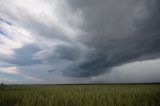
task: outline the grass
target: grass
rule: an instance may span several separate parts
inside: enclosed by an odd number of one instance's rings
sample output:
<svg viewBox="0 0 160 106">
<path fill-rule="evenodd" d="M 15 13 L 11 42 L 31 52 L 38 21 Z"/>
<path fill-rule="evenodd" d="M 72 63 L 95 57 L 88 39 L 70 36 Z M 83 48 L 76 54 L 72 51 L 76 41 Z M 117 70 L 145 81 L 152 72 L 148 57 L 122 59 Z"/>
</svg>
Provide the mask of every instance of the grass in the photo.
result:
<svg viewBox="0 0 160 106">
<path fill-rule="evenodd" d="M 160 84 L 139 84 L 135 85 L 10 85 L 0 86 L 0 106 L 160 106 Z"/>
</svg>

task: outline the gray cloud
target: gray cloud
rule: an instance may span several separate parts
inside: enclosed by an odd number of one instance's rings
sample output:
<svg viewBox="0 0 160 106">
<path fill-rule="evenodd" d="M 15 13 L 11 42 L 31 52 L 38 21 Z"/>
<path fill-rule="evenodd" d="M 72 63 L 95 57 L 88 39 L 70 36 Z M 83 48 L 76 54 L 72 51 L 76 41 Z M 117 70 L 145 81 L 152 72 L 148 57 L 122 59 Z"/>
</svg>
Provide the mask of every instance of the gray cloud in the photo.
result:
<svg viewBox="0 0 160 106">
<path fill-rule="evenodd" d="M 14 54 L 13 58 L 7 60 L 6 62 L 8 62 L 8 63 L 22 66 L 26 66 L 31 65 L 40 64 L 41 62 L 41 61 L 33 59 L 33 54 L 34 54 L 39 51 L 41 50 L 36 46 L 35 46 L 32 44 L 29 45 L 27 45 L 22 48 L 18 49 L 15 50 L 15 56 Z"/>
<path fill-rule="evenodd" d="M 136 61 L 141 61 L 151 59 L 159 58 L 160 54 L 160 32 L 159 7 L 159 0 L 149 1 L 145 0 L 141 2 L 136 1 L 134 5 L 132 0 L 128 1 L 124 0 L 120 2 L 115 0 L 111 1 L 110 0 L 106 1 L 101 0 L 103 2 L 98 1 L 98 3 L 101 3 L 99 7 L 96 1 L 88 1 L 88 5 L 82 2 L 73 5 L 79 5 L 74 7 L 80 9 L 84 15 L 84 19 L 85 23 L 81 27 L 87 32 L 87 36 L 82 36 L 82 42 L 89 48 L 93 48 L 93 51 L 87 53 L 86 60 L 78 63 L 79 64 L 72 64 L 70 69 L 64 71 L 64 75 L 74 76 L 79 77 L 83 77 L 96 76 L 101 74 L 113 67 L 125 64 Z"/>
<path fill-rule="evenodd" d="M 26 30 L 29 34 L 35 38 L 34 45 L 29 46 L 25 46 L 21 48 L 14 50 L 15 52 L 14 58 L 10 58 L 6 62 L 13 64 L 19 66 L 17 67 L 23 66 L 39 64 L 42 66 L 45 65 L 49 65 L 49 68 L 43 69 L 46 73 L 46 76 L 51 73 L 55 74 L 57 72 L 63 74 L 63 77 L 86 77 L 86 79 L 90 78 L 94 76 L 99 76 L 106 72 L 108 73 L 112 71 L 113 68 L 119 66 L 138 61 L 143 61 L 152 59 L 156 59 L 160 57 L 160 17 L 159 13 L 160 7 L 160 1 L 156 0 L 96 0 L 64 0 L 60 1 L 48 0 L 49 1 L 39 0 L 32 1 L 25 3 L 21 2 L 18 0 L 11 5 L 8 3 L 10 0 L 0 1 L 0 11 L 3 17 L 9 17 L 18 26 L 20 26 Z M 32 10 L 34 4 L 38 5 Z M 4 34 L 0 29 L 0 34 Z M 29 69 L 33 70 L 34 66 Z M 27 70 L 28 66 L 23 69 Z M 39 70 L 36 66 L 35 70 Z M 1 21 L 5 20 L 0 19 Z"/>
</svg>

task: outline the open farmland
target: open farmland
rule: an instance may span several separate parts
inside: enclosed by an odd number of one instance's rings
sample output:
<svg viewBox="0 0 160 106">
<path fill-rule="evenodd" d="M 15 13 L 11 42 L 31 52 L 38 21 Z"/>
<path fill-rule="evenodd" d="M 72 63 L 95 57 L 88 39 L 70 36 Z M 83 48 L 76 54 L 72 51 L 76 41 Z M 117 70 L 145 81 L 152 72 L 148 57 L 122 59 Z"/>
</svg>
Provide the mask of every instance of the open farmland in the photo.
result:
<svg viewBox="0 0 160 106">
<path fill-rule="evenodd" d="M 1 86 L 0 93 L 0 106 L 160 106 L 160 84 L 138 84 L 136 85 L 9 85 Z"/>
</svg>

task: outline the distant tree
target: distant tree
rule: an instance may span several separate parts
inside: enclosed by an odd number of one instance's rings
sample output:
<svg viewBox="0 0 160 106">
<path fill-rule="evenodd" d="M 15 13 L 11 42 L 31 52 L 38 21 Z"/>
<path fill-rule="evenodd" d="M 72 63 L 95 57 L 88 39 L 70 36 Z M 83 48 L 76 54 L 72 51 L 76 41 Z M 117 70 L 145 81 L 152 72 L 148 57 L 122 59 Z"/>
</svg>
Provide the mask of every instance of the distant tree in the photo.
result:
<svg viewBox="0 0 160 106">
<path fill-rule="evenodd" d="M 4 86 L 6 84 L 2 83 L 1 82 L 1 86 Z"/>
</svg>

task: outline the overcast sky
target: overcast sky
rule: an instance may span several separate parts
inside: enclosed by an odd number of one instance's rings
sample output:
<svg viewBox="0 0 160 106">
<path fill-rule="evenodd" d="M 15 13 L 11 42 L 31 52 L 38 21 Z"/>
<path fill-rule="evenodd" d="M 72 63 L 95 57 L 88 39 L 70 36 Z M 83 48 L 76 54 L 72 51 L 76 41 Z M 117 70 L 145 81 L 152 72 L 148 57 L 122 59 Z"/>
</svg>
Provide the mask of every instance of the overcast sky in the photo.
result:
<svg viewBox="0 0 160 106">
<path fill-rule="evenodd" d="M 31 83 L 106 83 L 151 82 L 160 82 L 160 14 L 160 0 L 0 0 L 0 83 L 26 83 L 24 84 Z"/>
</svg>

